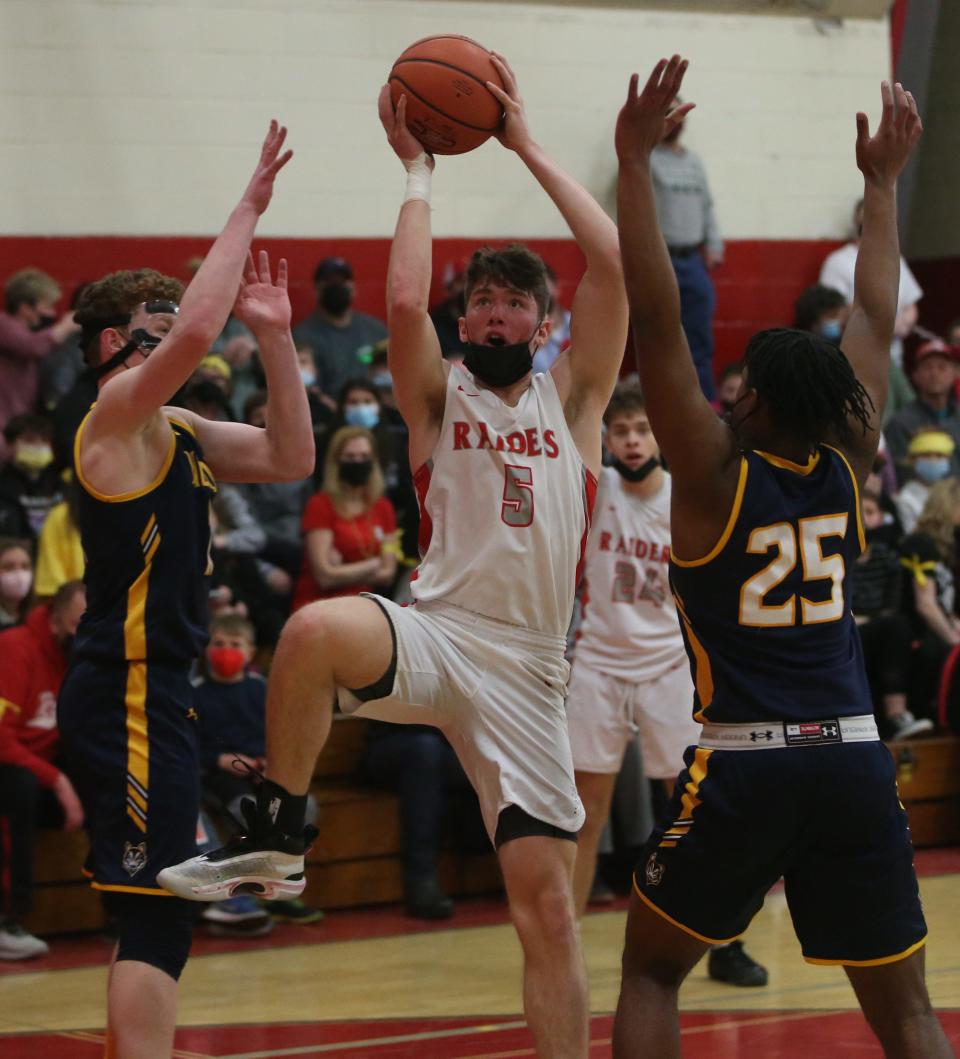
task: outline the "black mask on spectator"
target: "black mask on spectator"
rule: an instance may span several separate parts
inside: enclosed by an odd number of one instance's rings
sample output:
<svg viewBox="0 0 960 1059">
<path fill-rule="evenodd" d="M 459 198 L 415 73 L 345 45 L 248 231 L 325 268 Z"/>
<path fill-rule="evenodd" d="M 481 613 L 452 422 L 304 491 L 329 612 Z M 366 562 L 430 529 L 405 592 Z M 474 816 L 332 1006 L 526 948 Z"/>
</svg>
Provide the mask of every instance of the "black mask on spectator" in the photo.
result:
<svg viewBox="0 0 960 1059">
<path fill-rule="evenodd" d="M 468 340 L 465 344 L 464 366 L 477 378 L 488 386 L 495 387 L 504 387 L 512 385 L 532 370 L 533 355 L 530 348 L 532 342 L 543 321 L 538 321 L 533 333 L 529 339 L 524 342 L 505 345 L 486 345 L 474 343 Z"/>
<path fill-rule="evenodd" d="M 340 479 L 347 484 L 354 486 L 360 486 L 366 484 L 373 472 L 373 460 L 365 460 L 361 461 L 340 461 L 337 466 Z"/>
<path fill-rule="evenodd" d="M 40 315 L 38 320 L 30 326 L 30 330 L 34 332 L 41 331 L 50 327 L 56 322 L 56 316 L 54 315 L 44 313 Z"/>
<path fill-rule="evenodd" d="M 617 459 L 614 459 L 612 465 L 617 472 L 627 481 L 635 483 L 643 481 L 660 465 L 660 461 L 657 457 L 651 456 L 648 460 L 636 468 L 631 468 Z"/>
<path fill-rule="evenodd" d="M 353 296 L 350 287 L 343 283 L 329 283 L 323 289 L 320 296 L 320 304 L 324 310 L 334 316 L 340 316 L 350 308 Z"/>
</svg>

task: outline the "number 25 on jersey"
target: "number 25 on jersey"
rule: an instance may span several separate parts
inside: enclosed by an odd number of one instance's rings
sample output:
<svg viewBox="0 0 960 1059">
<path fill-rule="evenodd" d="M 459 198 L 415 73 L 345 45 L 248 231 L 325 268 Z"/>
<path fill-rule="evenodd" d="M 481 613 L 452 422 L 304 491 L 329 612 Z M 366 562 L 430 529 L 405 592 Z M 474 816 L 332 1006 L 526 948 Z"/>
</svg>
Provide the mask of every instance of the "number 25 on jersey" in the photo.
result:
<svg viewBox="0 0 960 1059">
<path fill-rule="evenodd" d="M 796 527 L 792 523 L 782 522 L 753 529 L 747 543 L 747 553 L 763 555 L 773 551 L 774 555 L 767 565 L 743 584 L 740 592 L 739 621 L 741 625 L 756 627 L 785 627 L 797 624 L 797 594 L 792 594 L 780 604 L 765 603 L 766 596 L 786 579 L 800 562 L 804 582 L 831 581 L 830 598 L 818 603 L 800 594 L 799 624 L 808 625 L 838 621 L 844 614 L 843 578 L 845 573 L 844 558 L 838 554 L 824 556 L 822 545 L 824 538 L 846 536 L 848 516 L 845 512 L 831 515 L 800 519 Z"/>
</svg>

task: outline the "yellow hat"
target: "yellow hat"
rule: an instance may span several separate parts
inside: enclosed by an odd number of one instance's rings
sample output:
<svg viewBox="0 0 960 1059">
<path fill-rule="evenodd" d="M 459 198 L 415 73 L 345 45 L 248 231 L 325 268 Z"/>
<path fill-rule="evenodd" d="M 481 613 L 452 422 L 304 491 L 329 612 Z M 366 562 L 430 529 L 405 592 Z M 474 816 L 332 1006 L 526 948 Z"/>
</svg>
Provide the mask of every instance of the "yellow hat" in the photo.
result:
<svg viewBox="0 0 960 1059">
<path fill-rule="evenodd" d="M 952 456 L 956 447 L 954 440 L 949 434 L 944 431 L 936 429 L 922 429 L 915 434 L 908 445 L 908 455 L 913 456 L 924 454 L 932 454 L 946 456 Z"/>
<path fill-rule="evenodd" d="M 216 354 L 211 354 L 204 357 L 200 362 L 199 367 L 214 371 L 228 380 L 231 378 L 232 372 L 229 363 L 222 357 Z"/>
</svg>

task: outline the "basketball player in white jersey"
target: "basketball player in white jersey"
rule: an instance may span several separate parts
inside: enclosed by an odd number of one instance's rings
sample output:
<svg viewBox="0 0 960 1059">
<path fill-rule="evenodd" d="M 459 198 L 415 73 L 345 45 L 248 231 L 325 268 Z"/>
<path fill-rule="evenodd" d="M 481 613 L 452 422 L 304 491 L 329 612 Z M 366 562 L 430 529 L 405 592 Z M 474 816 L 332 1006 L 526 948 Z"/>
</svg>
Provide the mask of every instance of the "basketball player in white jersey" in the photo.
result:
<svg viewBox="0 0 960 1059">
<path fill-rule="evenodd" d="M 316 758 L 328 734 L 335 697 L 345 710 L 381 719 L 435 724 L 446 733 L 478 793 L 487 829 L 498 850 L 513 918 L 524 952 L 524 1007 L 539 1056 L 587 1056 L 589 1029 L 587 986 L 572 892 L 575 839 L 584 819 L 575 786 L 564 708 L 568 669 L 563 652 L 601 459 L 601 420 L 621 362 L 626 336 L 626 306 L 615 226 L 588 193 L 553 162 L 531 136 L 513 73 L 501 57 L 494 59 L 507 91 L 492 87 L 505 109 L 499 141 L 518 156 L 560 211 L 584 255 L 587 266 L 573 302 L 571 345 L 546 374 L 532 375 L 532 356 L 550 336 L 549 307 L 544 263 L 523 247 L 477 251 L 468 268 L 461 336 L 468 348 L 463 368 L 445 363 L 428 311 L 431 275 L 430 187 L 433 161 L 406 128 L 404 99 L 394 113 L 386 87 L 380 95 L 380 114 L 391 145 L 409 173 L 388 271 L 389 363 L 398 405 L 410 429 L 410 457 L 420 498 L 422 565 L 412 587 L 416 605 L 404 608 L 374 596 L 318 602 L 293 614 L 276 649 L 268 693 L 268 776 L 248 817 L 248 834 L 225 848 L 166 871 L 161 882 L 186 898 L 214 900 L 247 883 L 273 894 L 297 894 L 303 889 L 304 804 Z"/>
<path fill-rule="evenodd" d="M 581 599 L 582 609 L 567 702 L 567 714 L 577 788 L 585 809 L 585 821 L 579 836 L 574 877 L 575 904 L 579 915 L 584 913 L 596 868 L 598 842 L 609 814 L 616 779 L 629 741 L 638 734 L 646 777 L 663 781 L 669 795 L 682 768 L 684 750 L 699 739 L 700 727 L 691 714 L 694 691 L 676 609 L 669 585 L 671 477 L 661 464 L 659 447 L 651 429 L 644 398 L 636 385 L 616 389 L 604 414 L 605 443 L 614 463 L 602 469 L 586 556 Z M 735 985 L 763 986 L 768 973 L 735 942 L 711 949 L 709 968 L 710 977 Z"/>
</svg>

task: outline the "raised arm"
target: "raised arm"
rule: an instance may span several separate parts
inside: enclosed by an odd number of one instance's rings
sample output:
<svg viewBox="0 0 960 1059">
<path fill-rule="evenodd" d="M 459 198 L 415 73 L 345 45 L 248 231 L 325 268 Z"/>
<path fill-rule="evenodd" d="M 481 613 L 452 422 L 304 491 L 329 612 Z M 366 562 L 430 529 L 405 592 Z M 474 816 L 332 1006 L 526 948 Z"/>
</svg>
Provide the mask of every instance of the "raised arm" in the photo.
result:
<svg viewBox="0 0 960 1059">
<path fill-rule="evenodd" d="M 694 104 L 673 105 L 688 64 L 676 56 L 659 62 L 639 95 L 637 74 L 631 77 L 627 100 L 617 120 L 616 145 L 619 162 L 618 193 L 618 227 L 634 345 L 651 425 L 677 485 L 715 489 L 718 473 L 730 464 L 736 454 L 735 438 L 703 396 L 681 322 L 679 290 L 666 245 L 658 225 L 649 157 L 668 129 L 679 122 Z"/>
<path fill-rule="evenodd" d="M 133 434 L 146 424 L 186 381 L 221 332 L 236 296 L 244 263 L 258 219 L 270 203 L 275 176 L 292 156 L 291 151 L 281 152 L 287 130 L 272 121 L 255 171 L 243 195 L 183 296 L 179 313 L 172 328 L 145 362 L 133 370 L 119 372 L 103 386 L 86 430 L 87 437 Z"/>
<path fill-rule="evenodd" d="M 419 466 L 430 453 L 443 416 L 446 377 L 438 338 L 428 312 L 432 267 L 432 241 L 430 217 L 430 188 L 434 162 L 408 129 L 406 123 L 406 96 L 401 96 L 395 113 L 391 100 L 389 86 L 383 86 L 378 101 L 379 114 L 390 144 L 408 172 L 407 187 L 390 252 L 387 280 L 388 361 L 398 408 L 410 431 L 410 453 L 413 466 Z"/>
<path fill-rule="evenodd" d="M 224 481 L 253 482 L 303 479 L 314 469 L 315 447 L 306 391 L 300 376 L 296 350 L 290 330 L 291 310 L 288 294 L 287 261 L 280 259 L 275 284 L 272 279 L 268 253 L 259 251 L 259 271 L 248 253 L 246 272 L 233 309 L 235 317 L 249 328 L 255 337 L 266 376 L 267 401 L 265 429 L 243 424 L 209 421 L 178 409 L 170 409 L 173 418 L 188 416 L 203 447 L 205 458 L 216 476 Z"/>
<path fill-rule="evenodd" d="M 900 270 L 900 256 L 896 212 L 896 182 L 923 130 L 914 98 L 899 85 L 884 82 L 881 87 L 883 110 L 877 133 L 871 138 L 866 114 L 857 113 L 856 161 L 865 181 L 862 231 L 855 272 L 853 304 L 841 346 L 874 404 L 870 428 L 865 435 L 855 428 L 853 440 L 846 448 L 859 480 L 864 482 L 872 463 L 879 439 L 880 420 L 887 396 L 890 350 L 896 320 Z"/>
<path fill-rule="evenodd" d="M 612 391 L 623 357 L 627 331 L 627 309 L 616 226 L 587 190 L 562 169 L 532 137 L 514 73 L 504 57 L 493 52 L 492 59 L 505 87 L 487 81 L 487 87 L 504 105 L 504 123 L 497 135 L 501 143 L 518 155 L 558 209 L 586 259 L 586 269 L 575 294 L 571 309 L 571 342 L 569 351 L 556 362 L 553 372 L 571 424 L 576 424 L 578 408 L 589 402 L 602 413 Z"/>
</svg>

